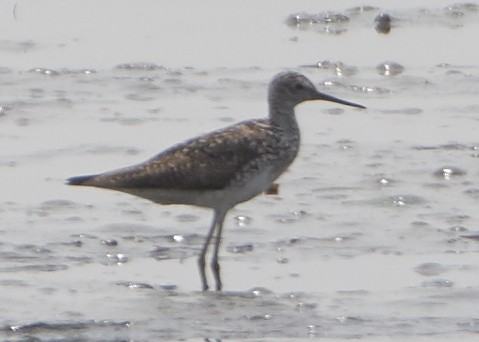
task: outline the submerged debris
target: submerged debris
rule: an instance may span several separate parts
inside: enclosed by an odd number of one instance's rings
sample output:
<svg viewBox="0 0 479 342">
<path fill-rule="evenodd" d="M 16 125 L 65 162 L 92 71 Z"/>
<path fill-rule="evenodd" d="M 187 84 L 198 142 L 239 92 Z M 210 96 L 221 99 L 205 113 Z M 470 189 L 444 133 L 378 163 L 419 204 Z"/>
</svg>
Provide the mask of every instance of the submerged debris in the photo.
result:
<svg viewBox="0 0 479 342">
<path fill-rule="evenodd" d="M 376 16 L 374 20 L 375 24 L 375 28 L 378 33 L 387 34 L 390 32 L 391 28 L 392 17 L 388 14 L 386 13 L 382 13 L 377 16 Z"/>
<path fill-rule="evenodd" d="M 404 71 L 404 67 L 400 64 L 395 62 L 384 62 L 376 66 L 376 69 L 379 74 L 383 76 L 395 76 L 400 74 Z"/>
<path fill-rule="evenodd" d="M 423 263 L 415 267 L 414 270 L 417 273 L 424 276 L 436 276 L 441 274 L 447 271 L 446 267 L 438 263 L 432 262 L 428 262 L 430 263 Z"/>
<path fill-rule="evenodd" d="M 467 172 L 463 169 L 457 167 L 451 166 L 447 166 L 439 169 L 434 172 L 434 176 L 441 178 L 448 179 L 458 176 L 463 176 L 467 174 Z"/>
<path fill-rule="evenodd" d="M 314 28 L 319 30 L 321 32 L 331 34 L 340 34 L 348 30 L 343 26 L 350 21 L 349 17 L 341 13 L 332 11 L 326 11 L 316 14 L 309 14 L 304 12 L 300 12 L 295 14 L 290 15 L 286 20 L 286 24 L 291 27 L 296 27 L 302 29 Z"/>
<path fill-rule="evenodd" d="M 29 72 L 34 73 L 41 74 L 49 76 L 55 76 L 60 74 L 59 72 L 52 69 L 45 68 L 39 67 L 38 68 L 34 68 L 29 70 Z"/>
<path fill-rule="evenodd" d="M 152 63 L 123 63 L 125 64 L 120 64 L 115 67 L 117 69 L 124 70 L 128 70 L 132 71 L 137 70 L 145 70 L 149 71 L 154 70 L 162 70 L 166 69 L 165 67 Z"/>
</svg>

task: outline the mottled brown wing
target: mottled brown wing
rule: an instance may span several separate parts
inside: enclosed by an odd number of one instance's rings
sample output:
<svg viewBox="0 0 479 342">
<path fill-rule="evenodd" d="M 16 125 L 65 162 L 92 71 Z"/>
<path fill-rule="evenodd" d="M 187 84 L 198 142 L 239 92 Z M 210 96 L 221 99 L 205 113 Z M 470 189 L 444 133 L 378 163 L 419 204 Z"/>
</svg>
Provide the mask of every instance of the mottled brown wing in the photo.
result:
<svg viewBox="0 0 479 342">
<path fill-rule="evenodd" d="M 170 189 L 209 190 L 222 189 L 233 179 L 238 171 L 247 166 L 254 166 L 255 161 L 267 153 L 271 153 L 274 142 L 274 135 L 269 125 L 263 120 L 256 120 L 241 123 L 177 145 L 138 165 L 101 174 L 88 179 L 82 185 L 112 188 L 155 188 Z"/>
</svg>

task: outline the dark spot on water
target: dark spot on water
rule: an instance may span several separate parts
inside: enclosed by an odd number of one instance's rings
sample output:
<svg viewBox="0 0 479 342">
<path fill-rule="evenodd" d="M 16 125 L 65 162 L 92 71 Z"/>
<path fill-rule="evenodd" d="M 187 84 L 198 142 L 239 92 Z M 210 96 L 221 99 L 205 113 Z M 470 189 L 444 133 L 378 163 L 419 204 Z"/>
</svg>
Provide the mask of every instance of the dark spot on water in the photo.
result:
<svg viewBox="0 0 479 342">
<path fill-rule="evenodd" d="M 57 292 L 60 289 L 56 288 L 49 287 L 45 287 L 43 288 L 39 288 L 40 292 L 44 295 L 50 295 Z"/>
<path fill-rule="evenodd" d="M 470 196 L 475 199 L 479 199 L 479 189 L 475 188 L 473 189 L 468 189 L 464 191 L 464 193 Z"/>
<path fill-rule="evenodd" d="M 364 323 L 366 320 L 360 317 L 348 316 L 339 316 L 335 319 L 342 325 L 355 325 Z"/>
<path fill-rule="evenodd" d="M 364 13 L 374 12 L 379 10 L 379 8 L 377 7 L 366 5 L 362 5 L 364 6 L 359 6 L 350 8 L 346 10 L 347 13 L 356 15 Z"/>
<path fill-rule="evenodd" d="M 387 114 L 397 114 L 416 115 L 420 114 L 424 111 L 422 110 L 423 109 L 411 107 L 413 108 L 409 108 L 391 109 L 386 109 L 381 111 L 382 113 Z"/>
<path fill-rule="evenodd" d="M 354 91 L 359 92 L 370 94 L 388 94 L 392 93 L 392 90 L 382 87 L 374 87 L 364 86 L 353 85 L 349 86 L 349 88 Z"/>
<path fill-rule="evenodd" d="M 307 26 L 312 24 L 312 16 L 306 13 L 301 12 L 299 13 L 293 14 L 287 17 L 286 21 L 285 22 L 288 26 L 293 27 L 307 27 Z"/>
<path fill-rule="evenodd" d="M 0 281 L 0 284 L 4 286 L 11 286 L 17 288 L 24 287 L 28 287 L 30 286 L 27 282 L 15 279 L 6 279 Z"/>
<path fill-rule="evenodd" d="M 448 222 L 451 224 L 460 224 L 464 221 L 469 220 L 471 217 L 469 215 L 463 214 L 459 214 L 455 215 L 452 215 L 447 217 L 446 220 Z"/>
<path fill-rule="evenodd" d="M 81 234 L 76 234 L 70 235 L 74 238 L 87 239 L 93 240 L 97 240 L 98 238 L 98 237 L 92 234 L 85 233 L 79 233 Z"/>
<path fill-rule="evenodd" d="M 127 287 L 133 289 L 151 289 L 155 288 L 151 285 L 146 283 L 131 282 L 125 281 L 119 281 L 121 282 L 117 282 L 116 285 Z"/>
<path fill-rule="evenodd" d="M 12 160 L 8 161 L 2 161 L 0 162 L 0 166 L 12 167 L 12 168 L 17 166 L 18 165 L 17 161 L 13 161 Z"/>
<path fill-rule="evenodd" d="M 169 236 L 169 239 L 172 241 L 170 242 L 181 243 L 185 242 L 185 236 L 181 234 L 175 234 L 171 236 Z"/>
<path fill-rule="evenodd" d="M 29 255 L 27 255 L 23 252 L 19 253 L 16 252 L 2 251 L 0 254 L 1 259 L 5 260 L 14 261 L 18 262 L 23 261 L 35 260 L 37 257 Z"/>
<path fill-rule="evenodd" d="M 121 253 L 107 253 L 106 255 L 107 261 L 106 259 L 106 264 L 110 265 L 114 265 L 114 264 L 118 265 L 126 263 L 130 260 L 128 258 L 125 254 Z"/>
<path fill-rule="evenodd" d="M 384 62 L 376 66 L 376 69 L 379 74 L 383 76 L 395 76 L 400 74 L 404 71 L 404 67 L 398 63 L 394 62 Z"/>
<path fill-rule="evenodd" d="M 118 246 L 118 241 L 114 239 L 105 239 L 107 240 L 102 240 L 101 243 L 106 246 Z"/>
<path fill-rule="evenodd" d="M 466 14 L 476 12 L 478 11 L 478 5 L 474 3 L 458 3 L 460 4 L 456 4 L 450 5 L 444 8 L 444 12 L 449 16 L 455 18 L 461 18 L 465 16 Z"/>
<path fill-rule="evenodd" d="M 324 239 L 327 240 L 335 242 L 342 242 L 347 241 L 355 239 L 354 238 L 350 236 L 334 236 L 332 237 Z"/>
<path fill-rule="evenodd" d="M 129 215 L 141 215 L 143 212 L 141 210 L 134 207 L 129 203 L 122 202 L 117 205 L 120 207 L 122 207 L 121 212 L 122 214 Z"/>
<path fill-rule="evenodd" d="M 251 217 L 243 215 L 239 215 L 234 217 L 235 225 L 242 228 L 245 227 L 250 226 L 253 221 L 253 219 Z"/>
<path fill-rule="evenodd" d="M 456 225 L 449 228 L 449 230 L 453 232 L 464 232 L 468 231 L 468 228 L 467 228 L 463 226 L 460 226 Z"/>
<path fill-rule="evenodd" d="M 352 76 L 357 74 L 358 72 L 358 68 L 354 66 L 347 66 L 341 63 L 339 65 L 338 63 L 334 69 L 335 74 L 339 77 L 346 76 Z"/>
<path fill-rule="evenodd" d="M 88 148 L 85 152 L 90 154 L 99 155 L 111 155 L 111 154 L 115 155 L 119 154 L 130 155 L 138 155 L 141 151 L 138 149 L 132 147 L 116 146 L 99 145 L 91 148 Z"/>
<path fill-rule="evenodd" d="M 158 114 L 163 112 L 163 108 L 161 107 L 157 107 L 155 108 L 150 109 L 149 108 L 148 113 L 154 114 Z"/>
<path fill-rule="evenodd" d="M 359 69 L 355 66 L 346 65 L 346 64 L 340 61 L 323 60 L 325 61 L 320 61 L 315 64 L 311 65 L 303 65 L 303 67 L 316 68 L 318 68 L 324 70 L 330 70 L 337 76 L 352 76 L 357 74 Z"/>
<path fill-rule="evenodd" d="M 260 314 L 256 315 L 252 315 L 246 316 L 247 319 L 251 321 L 259 321 L 270 320 L 274 317 L 272 315 L 268 314 Z"/>
<path fill-rule="evenodd" d="M 296 304 L 296 310 L 299 311 L 313 310 L 317 309 L 318 305 L 317 303 L 308 303 L 300 302 Z"/>
<path fill-rule="evenodd" d="M 41 265 L 25 265 L 12 267 L 8 267 L 0 268 L 0 272 L 10 273 L 19 272 L 27 272 L 34 271 L 47 272 L 51 272 L 60 271 L 68 269 L 68 265 L 58 264 L 45 264 Z"/>
<path fill-rule="evenodd" d="M 30 97 L 34 99 L 36 99 L 43 98 L 45 95 L 45 90 L 41 88 L 31 88 L 30 91 Z"/>
<path fill-rule="evenodd" d="M 466 74 L 462 71 L 458 70 L 448 70 L 447 72 L 446 70 L 446 75 L 456 76 L 455 75 L 463 77 L 461 76 L 467 76 L 470 74 Z"/>
<path fill-rule="evenodd" d="M 454 282 L 450 280 L 444 279 L 432 279 L 434 280 L 423 281 L 421 284 L 422 287 L 428 287 L 445 288 L 449 288 L 454 286 Z"/>
<path fill-rule="evenodd" d="M 367 204 L 378 205 L 389 207 L 405 207 L 413 205 L 418 205 L 428 203 L 423 197 L 414 195 L 397 195 L 395 196 L 391 196 L 380 198 L 372 199 L 368 199 L 361 201 L 351 201 L 347 203 Z"/>
<path fill-rule="evenodd" d="M 17 249 L 21 251 L 28 251 L 32 252 L 36 254 L 47 254 L 52 252 L 50 249 L 31 244 L 25 244 L 17 246 Z"/>
<path fill-rule="evenodd" d="M 426 227 L 430 226 L 430 224 L 424 221 L 414 221 L 410 224 L 413 226 L 418 227 Z"/>
<path fill-rule="evenodd" d="M 73 69 L 63 68 L 61 69 L 56 72 L 60 75 L 87 75 L 96 74 L 97 72 L 96 70 L 92 69 Z"/>
<path fill-rule="evenodd" d="M 349 22 L 349 17 L 341 13 L 337 12 L 330 11 L 326 11 L 314 16 L 314 17 L 317 22 L 330 23 L 340 23 Z"/>
<path fill-rule="evenodd" d="M 392 18 L 389 14 L 385 13 L 380 13 L 382 14 L 377 15 L 374 20 L 375 24 L 375 28 L 377 32 L 383 34 L 387 34 L 390 32 L 391 28 Z"/>
<path fill-rule="evenodd" d="M 0 74 L 7 74 L 12 73 L 13 70 L 10 68 L 4 67 L 0 67 Z"/>
<path fill-rule="evenodd" d="M 436 65 L 436 67 L 441 68 L 448 68 L 452 65 L 449 63 L 440 63 Z"/>
<path fill-rule="evenodd" d="M 158 246 L 153 250 L 149 252 L 149 255 L 155 259 L 158 260 L 166 260 L 171 258 L 170 255 L 170 251 L 171 249 L 167 247 L 162 247 Z"/>
<path fill-rule="evenodd" d="M 300 242 L 302 240 L 299 238 L 291 238 L 291 240 L 290 238 L 288 242 L 287 240 L 287 244 L 290 245 L 294 245 Z"/>
<path fill-rule="evenodd" d="M 446 179 L 450 179 L 454 177 L 457 177 L 466 175 L 467 173 L 465 170 L 458 167 L 452 166 L 446 166 L 436 170 L 433 174 L 434 176 Z"/>
<path fill-rule="evenodd" d="M 339 145 L 340 150 L 349 150 L 355 148 L 355 144 L 357 144 L 353 141 L 348 139 L 341 139 L 335 142 Z"/>
<path fill-rule="evenodd" d="M 70 260 L 77 263 L 82 264 L 90 264 L 96 261 L 93 258 L 85 256 L 68 256 L 67 255 L 66 260 Z"/>
<path fill-rule="evenodd" d="M 337 65 L 339 64 L 343 64 L 343 63 L 339 61 L 337 62 L 329 60 L 323 60 L 325 61 L 320 61 L 316 63 L 313 67 L 316 67 L 320 69 L 335 70 Z"/>
<path fill-rule="evenodd" d="M 134 101 L 143 102 L 156 100 L 154 96 L 146 96 L 142 93 L 132 93 L 124 96 L 126 99 Z M 137 123 L 135 120 L 134 122 L 132 118 L 127 122 L 125 118 L 122 123 L 128 123 L 130 124 Z"/>
<path fill-rule="evenodd" d="M 448 144 L 434 145 L 430 146 L 422 145 L 413 147 L 414 149 L 419 150 L 436 150 L 455 151 L 474 150 L 474 146 L 470 146 L 458 143 L 450 143 Z"/>
<path fill-rule="evenodd" d="M 134 71 L 147 71 L 162 70 L 166 70 L 166 68 L 162 66 L 152 63 L 125 63 L 123 64 L 118 65 L 114 68 L 121 70 Z"/>
<path fill-rule="evenodd" d="M 82 74 L 88 75 L 91 74 L 97 73 L 97 71 L 93 69 L 81 69 L 79 72 Z"/>
<path fill-rule="evenodd" d="M 161 82 L 164 83 L 171 85 L 182 85 L 183 83 L 184 82 L 180 79 L 174 78 L 167 78 L 169 79 L 165 79 Z"/>
<path fill-rule="evenodd" d="M 178 286 L 174 284 L 160 284 L 159 287 L 164 290 L 171 291 L 172 291 L 176 290 Z"/>
<path fill-rule="evenodd" d="M 302 217 L 309 216 L 309 213 L 304 210 L 300 209 L 301 210 L 296 210 L 292 212 L 293 215 L 297 217 Z"/>
<path fill-rule="evenodd" d="M 383 187 L 394 185 L 396 182 L 396 181 L 390 178 L 386 177 L 382 177 L 380 178 L 375 180 L 375 183 Z"/>
<path fill-rule="evenodd" d="M 324 111 L 328 114 L 333 115 L 339 115 L 344 113 L 345 111 L 344 109 L 340 108 L 329 108 L 331 109 L 327 109 Z"/>
<path fill-rule="evenodd" d="M 0 117 L 4 116 L 8 113 L 7 112 L 11 110 L 11 107 L 4 105 L 0 105 Z"/>
<path fill-rule="evenodd" d="M 253 251 L 253 244 L 251 243 L 247 243 L 245 244 L 244 244 L 232 246 L 227 247 L 227 251 L 231 253 L 242 254 L 252 251 Z"/>
<path fill-rule="evenodd" d="M 148 237 L 143 237 L 144 240 L 166 242 L 170 244 L 175 244 L 175 250 L 177 250 L 176 246 L 193 246 L 202 245 L 204 241 L 205 237 L 202 235 L 196 234 L 174 234 L 170 235 L 160 236 L 156 238 Z M 161 246 L 160 249 L 168 248 L 170 247 L 165 247 Z"/>
<path fill-rule="evenodd" d="M 289 224 L 293 223 L 297 221 L 297 219 L 293 217 L 285 215 L 270 215 L 275 217 L 275 222 L 283 224 Z"/>
<path fill-rule="evenodd" d="M 222 117 L 218 118 L 218 121 L 225 123 L 231 123 L 236 122 L 236 119 L 232 117 Z M 222 106 L 221 105 L 222 109 L 221 110 L 223 111 L 227 109 L 228 109 L 228 107 Z"/>
<path fill-rule="evenodd" d="M 424 263 L 419 265 L 414 268 L 414 271 L 419 274 L 425 276 L 436 276 L 441 274 L 447 271 L 445 267 L 438 263 L 434 263 L 432 262 L 430 263 Z"/>
<path fill-rule="evenodd" d="M 52 69 L 44 68 L 40 68 L 34 68 L 29 70 L 30 73 L 34 73 L 49 76 L 55 76 L 59 75 L 59 72 Z"/>
<path fill-rule="evenodd" d="M 330 11 L 327 11 L 316 14 L 310 14 L 303 12 L 289 15 L 285 21 L 288 26 L 294 28 L 298 28 L 302 30 L 306 30 L 313 29 L 319 32 L 329 34 L 340 34 L 347 31 L 346 24 L 350 21 L 349 17 L 339 12 Z"/>
<path fill-rule="evenodd" d="M 180 222 L 194 222 L 199 220 L 200 216 L 191 214 L 180 214 L 176 216 L 176 220 Z"/>
<path fill-rule="evenodd" d="M 21 118 L 17 118 L 15 121 L 15 124 L 21 127 L 25 127 L 30 125 L 30 120 L 28 118 L 22 117 Z"/>
<path fill-rule="evenodd" d="M 70 210 L 73 209 L 77 209 L 80 205 L 72 201 L 63 199 L 60 199 L 56 200 L 51 200 L 45 201 L 40 204 L 39 209 L 46 211 L 53 210 L 66 209 Z"/>
<path fill-rule="evenodd" d="M 19 325 L 11 325 L 7 326 L 5 330 L 8 330 L 14 333 L 31 333 L 39 334 L 43 332 L 52 331 L 62 332 L 72 330 L 88 330 L 99 327 L 109 327 L 118 328 L 123 327 L 128 328 L 133 323 L 129 321 L 115 322 L 103 320 L 89 320 L 91 321 L 69 322 L 58 322 L 50 323 L 42 321 L 35 322 Z"/>
</svg>

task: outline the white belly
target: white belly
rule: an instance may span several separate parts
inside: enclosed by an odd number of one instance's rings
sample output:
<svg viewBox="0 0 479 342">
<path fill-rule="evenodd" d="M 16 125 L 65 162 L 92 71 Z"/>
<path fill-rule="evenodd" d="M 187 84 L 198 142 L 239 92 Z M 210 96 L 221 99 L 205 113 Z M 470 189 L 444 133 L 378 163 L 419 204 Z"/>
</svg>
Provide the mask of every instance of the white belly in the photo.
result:
<svg viewBox="0 0 479 342">
<path fill-rule="evenodd" d="M 265 170 L 251 175 L 246 179 L 240 180 L 223 189 L 217 190 L 172 190 L 152 188 L 128 188 L 114 189 L 150 200 L 157 203 L 164 204 L 179 204 L 194 205 L 202 207 L 215 208 L 230 208 L 237 204 L 248 200 L 267 190 L 272 182 L 278 177 L 271 174 L 270 170 Z"/>
</svg>

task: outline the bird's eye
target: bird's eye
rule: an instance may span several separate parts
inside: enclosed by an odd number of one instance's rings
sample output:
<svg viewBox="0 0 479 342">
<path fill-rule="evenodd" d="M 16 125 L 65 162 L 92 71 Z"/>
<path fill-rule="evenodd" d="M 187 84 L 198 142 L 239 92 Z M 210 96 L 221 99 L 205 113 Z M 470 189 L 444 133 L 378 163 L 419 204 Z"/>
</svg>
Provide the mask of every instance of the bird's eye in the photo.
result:
<svg viewBox="0 0 479 342">
<path fill-rule="evenodd" d="M 295 85 L 294 83 L 294 89 L 297 90 L 302 90 L 304 89 L 304 85 L 300 83 L 296 83 Z"/>
</svg>

